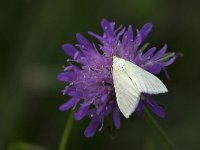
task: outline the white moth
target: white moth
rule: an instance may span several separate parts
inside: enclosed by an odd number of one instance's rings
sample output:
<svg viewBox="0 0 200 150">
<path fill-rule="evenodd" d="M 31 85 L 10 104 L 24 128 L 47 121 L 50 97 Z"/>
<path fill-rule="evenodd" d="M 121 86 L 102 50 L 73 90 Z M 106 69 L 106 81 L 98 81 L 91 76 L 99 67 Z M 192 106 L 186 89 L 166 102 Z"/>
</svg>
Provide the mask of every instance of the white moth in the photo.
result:
<svg viewBox="0 0 200 150">
<path fill-rule="evenodd" d="M 138 104 L 140 99 L 141 93 L 153 94 L 164 93 L 168 91 L 166 87 L 162 82 L 162 81 L 152 74 L 148 72 L 140 67 L 129 61 L 124 60 L 124 59 L 113 56 L 112 73 L 117 101 L 118 106 L 123 115 L 127 118 L 131 117 L 130 116 L 135 110 Z"/>
</svg>

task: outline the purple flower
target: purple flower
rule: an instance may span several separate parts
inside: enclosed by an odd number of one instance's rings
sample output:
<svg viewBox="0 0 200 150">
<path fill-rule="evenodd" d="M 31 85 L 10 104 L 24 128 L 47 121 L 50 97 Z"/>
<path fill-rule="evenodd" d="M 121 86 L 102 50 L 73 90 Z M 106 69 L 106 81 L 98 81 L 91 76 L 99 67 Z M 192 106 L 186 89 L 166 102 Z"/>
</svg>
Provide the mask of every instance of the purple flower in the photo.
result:
<svg viewBox="0 0 200 150">
<path fill-rule="evenodd" d="M 144 51 L 144 48 L 141 48 L 141 45 L 152 29 L 152 23 L 146 23 L 141 29 L 137 30 L 137 34 L 134 36 L 131 24 L 127 29 L 121 25 L 119 28 L 115 29 L 115 22 L 108 22 L 105 18 L 101 22 L 101 26 L 103 30 L 102 36 L 89 31 L 89 34 L 99 40 L 100 44 L 97 46 L 86 39 L 86 38 L 77 32 L 76 36 L 78 44 L 74 46 L 70 44 L 64 44 L 63 47 L 64 51 L 70 58 L 66 67 L 64 67 L 64 71 L 58 75 L 58 80 L 69 83 L 63 91 L 63 95 L 69 95 L 71 98 L 67 102 L 60 106 L 60 111 L 65 111 L 78 105 L 79 109 L 75 112 L 74 116 L 76 120 L 80 120 L 86 117 L 92 118 L 84 133 L 86 137 L 91 137 L 95 134 L 97 130 L 101 130 L 103 126 L 104 117 L 111 115 L 116 128 L 120 128 L 120 111 L 117 104 L 116 99 L 111 70 L 112 64 L 112 56 L 114 55 L 133 62 L 144 69 L 154 74 L 158 74 L 168 66 L 172 64 L 176 58 L 175 53 L 166 53 L 167 45 L 164 45 L 159 51 L 154 47 Z M 148 105 L 146 106 L 159 117 L 165 117 L 165 110 L 159 105 L 148 95 L 144 95 L 142 101 L 141 99 L 135 112 L 139 115 L 142 112 L 144 105 Z"/>
</svg>

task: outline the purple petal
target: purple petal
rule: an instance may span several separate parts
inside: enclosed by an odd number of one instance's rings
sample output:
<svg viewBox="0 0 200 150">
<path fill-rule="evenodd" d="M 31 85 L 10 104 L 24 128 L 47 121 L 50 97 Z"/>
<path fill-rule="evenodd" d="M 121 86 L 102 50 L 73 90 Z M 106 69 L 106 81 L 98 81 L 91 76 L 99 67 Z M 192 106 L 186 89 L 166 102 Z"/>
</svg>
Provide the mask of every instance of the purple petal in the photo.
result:
<svg viewBox="0 0 200 150">
<path fill-rule="evenodd" d="M 163 67 L 163 70 L 165 75 L 168 80 L 170 80 L 170 76 L 166 68 L 167 67 Z"/>
<path fill-rule="evenodd" d="M 148 71 L 153 74 L 157 74 L 161 72 L 162 68 L 163 67 L 159 64 L 152 64 L 151 66 L 147 67 L 147 71 Z"/>
<path fill-rule="evenodd" d="M 142 53 L 140 50 L 134 60 L 135 64 L 139 64 L 141 59 Z"/>
<path fill-rule="evenodd" d="M 63 48 L 65 53 L 69 56 L 73 58 L 74 54 L 78 51 L 76 48 L 73 48 L 75 47 L 70 44 L 65 44 L 61 47 Z"/>
<path fill-rule="evenodd" d="M 108 116 L 116 105 L 115 102 L 117 101 L 110 101 L 106 106 L 104 110 L 104 115 L 107 116 Z"/>
<path fill-rule="evenodd" d="M 135 49 L 137 49 L 140 45 L 142 42 L 142 36 L 139 30 L 137 30 L 137 36 L 135 37 L 133 45 L 134 45 Z"/>
<path fill-rule="evenodd" d="M 165 115 L 165 111 L 162 106 L 158 105 L 152 98 L 148 97 L 146 97 L 145 102 L 148 108 L 152 110 L 152 112 L 155 112 L 153 113 L 162 118 L 164 118 L 166 114 Z"/>
<path fill-rule="evenodd" d="M 100 102 L 103 103 L 107 100 L 108 96 L 108 94 L 106 94 L 102 96 Z"/>
<path fill-rule="evenodd" d="M 64 71 L 70 71 L 71 70 L 75 71 L 79 71 L 81 70 L 77 67 L 78 66 L 70 65 L 66 67 L 65 66 Z"/>
<path fill-rule="evenodd" d="M 164 47 L 160 49 L 152 58 L 153 62 L 154 61 L 158 59 L 164 55 L 167 49 L 167 45 L 166 44 L 163 46 Z"/>
<path fill-rule="evenodd" d="M 146 58 L 151 57 L 152 57 L 154 53 L 156 50 L 156 49 L 157 48 L 153 47 L 151 48 L 145 52 L 143 56 Z"/>
<path fill-rule="evenodd" d="M 115 22 L 109 22 L 110 26 L 112 30 L 113 32 L 115 27 Z"/>
<path fill-rule="evenodd" d="M 85 136 L 89 138 L 90 137 L 94 136 L 95 132 L 96 134 L 97 127 L 98 129 L 100 122 L 101 124 L 101 117 L 97 116 L 96 116 L 92 118 L 89 124 L 85 130 L 84 132 Z"/>
<path fill-rule="evenodd" d="M 143 108 L 143 104 L 142 100 L 140 100 L 136 109 L 136 114 L 137 116 L 141 116 L 142 112 L 144 107 Z"/>
<path fill-rule="evenodd" d="M 102 113 L 103 109 L 105 108 L 105 104 L 100 104 L 102 105 L 99 105 L 96 112 L 98 115 Z"/>
<path fill-rule="evenodd" d="M 77 33 L 76 36 L 77 40 L 80 45 L 86 47 L 84 48 L 93 49 L 94 48 L 92 44 L 82 35 L 79 33 Z"/>
<path fill-rule="evenodd" d="M 152 23 L 147 23 L 144 25 L 143 26 L 140 31 L 141 37 L 142 37 L 142 41 L 144 41 L 144 40 L 148 35 L 151 31 L 153 26 Z"/>
<path fill-rule="evenodd" d="M 120 128 L 120 112 L 118 107 L 116 106 L 113 110 L 113 118 L 114 124 L 117 129 Z"/>
<path fill-rule="evenodd" d="M 72 85 L 72 86 L 67 87 L 67 89 L 65 89 L 65 93 L 63 94 L 68 94 L 70 96 L 75 97 L 79 97 L 81 99 L 83 96 L 83 91 L 77 90 L 77 87 Z"/>
<path fill-rule="evenodd" d="M 123 46 L 124 44 L 125 46 L 128 42 L 133 41 L 133 35 L 132 26 L 130 25 L 129 24 L 128 31 L 127 30 L 123 36 L 122 41 Z"/>
<path fill-rule="evenodd" d="M 75 80 L 77 75 L 76 72 L 63 72 L 59 74 L 58 73 L 57 79 L 60 81 L 66 82 L 70 82 Z"/>
<path fill-rule="evenodd" d="M 102 40 L 103 40 L 101 36 L 97 34 L 92 32 L 88 32 L 88 34 L 96 38 L 100 41 L 102 42 Z"/>
<path fill-rule="evenodd" d="M 118 32 L 120 33 L 118 33 L 116 38 L 117 40 L 118 41 L 125 31 L 125 27 L 120 31 Z"/>
<path fill-rule="evenodd" d="M 106 35 L 107 36 L 112 38 L 114 36 L 113 27 L 114 26 L 110 26 L 112 25 L 105 19 L 102 19 L 101 24 L 101 26 L 103 30 Z"/>
<path fill-rule="evenodd" d="M 79 51 L 78 51 L 74 54 L 73 59 L 80 63 L 82 63 L 82 61 L 81 61 L 83 57 L 83 53 Z"/>
<path fill-rule="evenodd" d="M 65 111 L 69 109 L 75 105 L 77 101 L 77 100 L 78 99 L 73 97 L 69 99 L 66 103 L 62 104 L 59 108 L 60 111 Z"/>
<path fill-rule="evenodd" d="M 88 110 L 90 106 L 89 104 L 81 104 L 79 109 L 78 110 L 75 114 L 75 118 L 76 120 L 80 120 L 87 115 L 88 111 Z"/>
<path fill-rule="evenodd" d="M 170 65 L 175 61 L 176 57 L 175 55 L 174 57 L 173 57 L 169 60 L 165 62 L 160 63 L 164 66 L 169 66 Z"/>
</svg>

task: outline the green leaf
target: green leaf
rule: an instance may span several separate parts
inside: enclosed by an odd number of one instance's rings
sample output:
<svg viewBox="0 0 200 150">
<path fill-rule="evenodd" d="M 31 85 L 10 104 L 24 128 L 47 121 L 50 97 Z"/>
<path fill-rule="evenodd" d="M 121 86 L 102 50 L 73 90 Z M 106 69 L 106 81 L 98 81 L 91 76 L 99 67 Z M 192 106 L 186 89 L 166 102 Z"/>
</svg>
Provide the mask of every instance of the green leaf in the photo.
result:
<svg viewBox="0 0 200 150">
<path fill-rule="evenodd" d="M 147 47 L 148 47 L 149 43 L 145 43 L 139 50 L 138 53 L 139 51 L 144 52 Z"/>
<path fill-rule="evenodd" d="M 21 142 L 15 142 L 17 143 L 13 143 L 9 146 L 8 146 L 7 150 L 47 150 L 47 148 L 44 148 L 44 147 L 32 144 Z"/>
<path fill-rule="evenodd" d="M 168 52 L 170 53 L 165 53 L 159 60 L 159 62 L 163 62 L 168 60 L 174 56 L 176 54 L 173 52 Z"/>
</svg>

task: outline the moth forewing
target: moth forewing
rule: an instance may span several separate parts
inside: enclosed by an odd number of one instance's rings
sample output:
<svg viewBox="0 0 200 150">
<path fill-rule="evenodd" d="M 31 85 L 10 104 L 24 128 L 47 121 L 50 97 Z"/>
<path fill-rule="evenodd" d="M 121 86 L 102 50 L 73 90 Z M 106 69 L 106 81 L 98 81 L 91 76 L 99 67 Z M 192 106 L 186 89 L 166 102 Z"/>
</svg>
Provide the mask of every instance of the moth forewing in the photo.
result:
<svg viewBox="0 0 200 150">
<path fill-rule="evenodd" d="M 154 75 L 138 66 L 130 62 L 125 60 L 124 67 L 124 69 L 133 82 L 135 83 L 139 91 L 143 93 L 152 94 L 156 94 L 168 92 L 167 88 L 166 87 L 161 80 Z"/>
<path fill-rule="evenodd" d="M 114 85 L 117 101 L 118 106 L 123 115 L 127 118 L 133 113 L 137 106 L 139 101 L 140 95 L 140 93 L 135 85 L 136 84 L 133 84 L 127 73 L 124 71 L 123 67 L 123 63 L 124 61 L 115 62 L 115 59 L 113 65 L 113 70 L 112 72 Z"/>
</svg>

